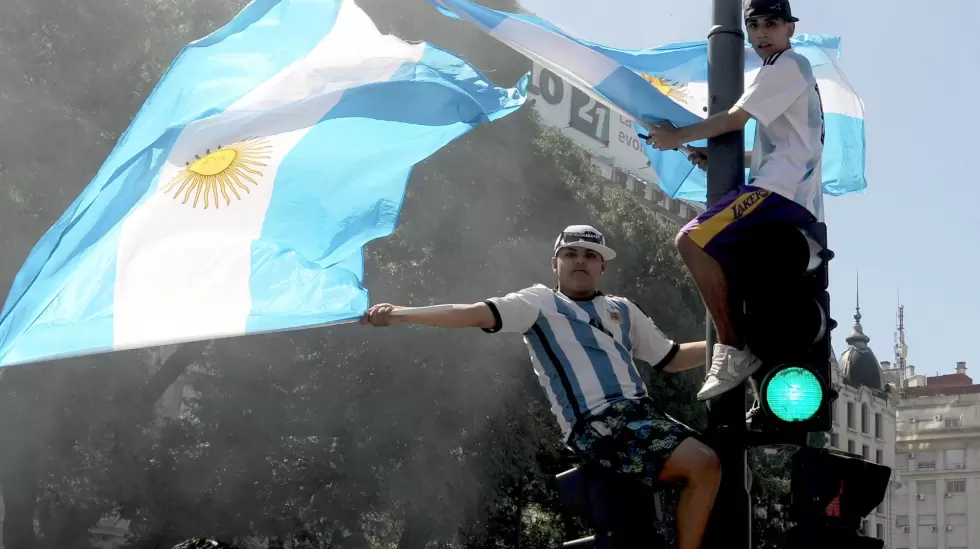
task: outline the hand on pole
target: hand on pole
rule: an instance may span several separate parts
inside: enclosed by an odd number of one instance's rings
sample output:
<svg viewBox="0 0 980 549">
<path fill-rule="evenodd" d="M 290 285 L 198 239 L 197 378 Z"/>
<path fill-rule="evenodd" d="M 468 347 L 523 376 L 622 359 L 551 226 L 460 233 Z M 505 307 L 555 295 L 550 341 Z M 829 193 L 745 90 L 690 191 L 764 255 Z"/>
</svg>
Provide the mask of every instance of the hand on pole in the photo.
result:
<svg viewBox="0 0 980 549">
<path fill-rule="evenodd" d="M 706 171 L 707 167 L 707 148 L 703 147 L 694 147 L 690 147 L 691 152 L 688 156 L 689 161 L 703 171 Z"/>
</svg>

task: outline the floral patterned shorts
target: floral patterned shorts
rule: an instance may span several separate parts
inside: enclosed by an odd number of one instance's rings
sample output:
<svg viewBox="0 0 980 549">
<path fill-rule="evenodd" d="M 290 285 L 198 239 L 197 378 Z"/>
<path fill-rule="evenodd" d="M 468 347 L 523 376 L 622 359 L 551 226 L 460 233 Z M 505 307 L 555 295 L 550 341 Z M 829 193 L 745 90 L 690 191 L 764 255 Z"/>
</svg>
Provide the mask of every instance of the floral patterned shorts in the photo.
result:
<svg viewBox="0 0 980 549">
<path fill-rule="evenodd" d="M 572 437 L 569 443 L 572 449 L 590 462 L 610 471 L 639 477 L 640 481 L 651 487 L 655 485 L 666 461 L 685 438 L 699 435 L 696 431 L 655 408 L 651 399 L 643 398 L 635 400 L 625 400 L 614 403 L 594 417 Z"/>
</svg>

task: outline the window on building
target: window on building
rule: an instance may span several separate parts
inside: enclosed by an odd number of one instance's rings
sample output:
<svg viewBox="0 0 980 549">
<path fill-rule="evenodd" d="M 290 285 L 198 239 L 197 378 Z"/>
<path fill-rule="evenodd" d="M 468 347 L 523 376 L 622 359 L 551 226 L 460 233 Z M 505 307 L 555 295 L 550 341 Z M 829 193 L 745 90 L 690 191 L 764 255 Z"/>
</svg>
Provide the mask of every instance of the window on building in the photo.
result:
<svg viewBox="0 0 980 549">
<path fill-rule="evenodd" d="M 848 440 L 847 445 L 847 452 L 852 453 L 852 454 L 856 452 L 855 442 L 852 440 Z"/>
<path fill-rule="evenodd" d="M 897 470 L 907 470 L 909 462 L 908 454 L 905 450 L 900 450 L 896 452 L 895 466 Z"/>
<path fill-rule="evenodd" d="M 850 429 L 855 429 L 854 406 L 853 402 L 847 402 L 846 406 L 847 406 L 846 410 L 847 420 L 847 427 Z"/>
<path fill-rule="evenodd" d="M 837 433 L 831 433 L 830 438 L 830 445 L 835 448 L 840 448 L 839 443 L 839 437 Z"/>
<path fill-rule="evenodd" d="M 965 468 L 965 449 L 949 449 L 945 451 L 945 469 L 961 469 Z"/>
<path fill-rule="evenodd" d="M 908 515 L 896 515 L 895 520 L 895 524 L 900 527 L 905 526 L 909 526 L 909 520 Z"/>
<path fill-rule="evenodd" d="M 884 527 L 883 525 L 879 523 L 880 524 L 876 524 L 876 538 L 880 540 L 884 540 Z"/>
<path fill-rule="evenodd" d="M 946 492 L 953 493 L 966 493 L 966 479 L 953 479 L 946 481 Z"/>
<path fill-rule="evenodd" d="M 865 434 L 869 433 L 870 426 L 869 407 L 866 403 L 862 403 L 861 410 L 861 432 Z"/>
<path fill-rule="evenodd" d="M 967 525 L 967 516 L 964 512 L 959 514 L 946 514 L 946 524 L 953 526 L 963 526 Z"/>
<path fill-rule="evenodd" d="M 875 463 L 880 464 L 882 464 L 883 460 L 883 451 L 880 449 L 876 449 L 875 454 Z"/>
<path fill-rule="evenodd" d="M 916 458 L 917 470 L 928 470 L 936 468 L 936 456 L 935 452 L 919 452 Z"/>
<path fill-rule="evenodd" d="M 937 524 L 936 519 L 936 515 L 928 515 L 922 514 L 918 516 L 918 526 L 933 526 Z"/>
<path fill-rule="evenodd" d="M 838 403 L 837 401 L 833 401 L 830 406 L 831 410 L 832 421 L 835 423 L 839 423 L 839 415 L 837 407 Z"/>
<path fill-rule="evenodd" d="M 956 417 L 954 418 L 946 418 L 945 423 L 947 428 L 961 428 L 961 418 Z"/>
<path fill-rule="evenodd" d="M 863 459 L 868 460 L 869 458 L 870 453 L 870 449 L 868 445 L 862 445 L 862 452 L 861 452 Z"/>
<path fill-rule="evenodd" d="M 929 481 L 916 481 L 916 493 L 921 495 L 930 494 L 936 494 L 936 480 L 931 480 Z"/>
<path fill-rule="evenodd" d="M 883 427 L 883 417 L 880 412 L 876 412 L 874 418 L 874 433 L 875 437 L 879 439 L 883 439 L 884 432 Z"/>
</svg>

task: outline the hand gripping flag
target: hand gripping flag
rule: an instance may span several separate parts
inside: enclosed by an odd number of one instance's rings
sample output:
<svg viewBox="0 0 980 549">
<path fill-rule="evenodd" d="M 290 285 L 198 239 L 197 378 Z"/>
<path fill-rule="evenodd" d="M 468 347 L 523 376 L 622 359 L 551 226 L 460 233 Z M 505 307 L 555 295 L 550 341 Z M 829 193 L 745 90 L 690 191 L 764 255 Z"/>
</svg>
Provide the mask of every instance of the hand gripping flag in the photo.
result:
<svg viewBox="0 0 980 549">
<path fill-rule="evenodd" d="M 363 246 L 370 240 L 390 234 L 396 223 L 412 166 L 477 125 L 509 114 L 525 103 L 527 76 L 510 89 L 499 88 L 458 57 L 423 43 L 412 45 L 382 33 L 352 0 L 254 0 L 220 30 L 185 47 L 164 74 L 91 183 L 34 247 L 15 279 L 0 317 L 0 366 L 107 351 L 323 325 L 359 317 L 369 302 L 363 286 Z"/>
</svg>

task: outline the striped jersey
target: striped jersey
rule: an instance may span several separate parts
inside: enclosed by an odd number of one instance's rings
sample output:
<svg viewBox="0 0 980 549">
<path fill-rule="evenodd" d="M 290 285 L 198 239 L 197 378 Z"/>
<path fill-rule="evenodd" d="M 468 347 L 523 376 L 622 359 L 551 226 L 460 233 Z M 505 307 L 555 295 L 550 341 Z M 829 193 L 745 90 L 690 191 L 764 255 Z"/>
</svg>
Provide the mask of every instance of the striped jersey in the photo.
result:
<svg viewBox="0 0 980 549">
<path fill-rule="evenodd" d="M 624 298 L 599 294 L 591 300 L 574 300 L 553 289 L 538 284 L 519 291 L 486 300 L 495 318 L 495 327 L 484 330 L 489 333 L 504 332 L 523 334 L 537 378 L 547 396 L 565 439 L 569 437 L 577 420 L 600 412 L 613 403 L 626 399 L 636 399 L 647 395 L 647 389 L 634 361 L 636 357 L 661 370 L 677 353 L 678 345 L 666 337 L 636 305 Z"/>
<path fill-rule="evenodd" d="M 825 134 L 824 115 L 818 86 L 810 63 L 806 57 L 790 49 L 772 55 L 765 59 L 754 80 L 735 105 L 750 114 L 757 124 L 749 169 L 749 185 L 772 191 L 805 207 L 819 220 L 824 219 L 821 164 Z"/>
</svg>

